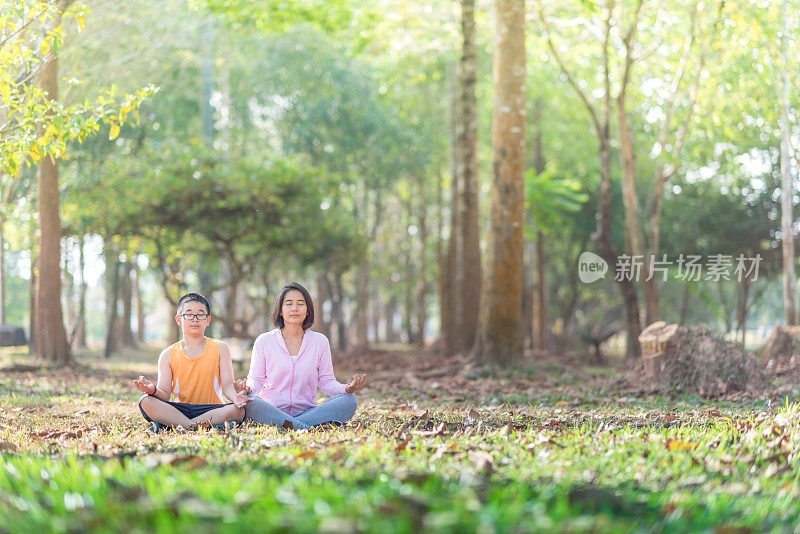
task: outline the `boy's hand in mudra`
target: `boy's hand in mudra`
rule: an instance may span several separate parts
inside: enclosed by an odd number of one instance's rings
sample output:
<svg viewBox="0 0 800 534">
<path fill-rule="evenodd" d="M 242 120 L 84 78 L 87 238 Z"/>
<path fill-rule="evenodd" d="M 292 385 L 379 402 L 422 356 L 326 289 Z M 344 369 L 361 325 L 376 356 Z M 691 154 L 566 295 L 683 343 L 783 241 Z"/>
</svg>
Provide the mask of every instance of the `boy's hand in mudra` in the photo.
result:
<svg viewBox="0 0 800 534">
<path fill-rule="evenodd" d="M 156 385 L 154 384 L 142 375 L 140 377 L 133 381 L 134 386 L 140 391 L 147 394 L 151 394 L 155 393 L 156 389 Z"/>
<path fill-rule="evenodd" d="M 239 390 L 233 400 L 234 405 L 238 408 L 242 408 L 246 406 L 246 405 L 254 400 L 253 398 L 250 398 L 245 390 Z"/>
<path fill-rule="evenodd" d="M 345 390 L 346 393 L 351 394 L 360 389 L 364 385 L 366 374 L 357 375 L 359 374 L 353 374 L 351 382 L 346 385 Z"/>
</svg>

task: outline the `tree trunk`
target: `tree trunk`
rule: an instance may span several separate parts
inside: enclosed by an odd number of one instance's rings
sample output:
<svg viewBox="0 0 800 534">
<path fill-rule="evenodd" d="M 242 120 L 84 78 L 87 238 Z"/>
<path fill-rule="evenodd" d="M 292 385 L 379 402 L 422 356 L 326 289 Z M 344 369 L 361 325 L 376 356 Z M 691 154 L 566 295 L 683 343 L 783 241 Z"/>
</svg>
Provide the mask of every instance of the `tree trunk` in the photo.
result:
<svg viewBox="0 0 800 534">
<path fill-rule="evenodd" d="M 648 281 L 649 271 L 660 250 L 660 221 L 662 210 L 664 189 L 669 178 L 674 174 L 675 166 L 662 162 L 657 157 L 655 168 L 653 193 L 651 197 L 647 227 L 647 250 L 645 265 L 648 273 L 643 284 L 646 312 L 646 320 L 649 325 L 660 319 L 659 307 L 660 281 L 655 275 Z M 679 101 L 684 102 L 687 97 L 679 97 L 679 91 L 687 70 L 688 61 L 697 35 L 697 15 L 703 5 L 698 3 L 692 13 L 682 52 L 682 56 L 672 77 L 670 95 L 663 107 L 664 117 L 657 135 L 655 144 L 660 150 L 668 144 L 668 135 L 672 129 L 672 117 Z M 673 156 L 678 159 L 692 120 L 701 76 L 697 74 L 691 83 L 688 98 L 689 103 L 688 110 L 681 124 L 678 128 L 673 143 Z M 701 53 L 697 73 L 702 73 L 708 47 Z M 710 34 L 714 36 L 719 17 Z M 725 1 L 720 0 L 720 12 Z"/>
<path fill-rule="evenodd" d="M 598 139 L 600 181 L 596 219 L 596 230 L 592 237 L 596 244 L 600 255 L 612 269 L 616 265 L 618 254 L 611 237 L 611 213 L 612 203 L 610 153 L 611 140 L 610 127 L 612 92 L 611 70 L 609 56 L 610 41 L 614 22 L 614 3 L 609 3 L 606 7 L 601 38 L 601 45 L 603 76 L 603 100 L 599 111 L 592 105 L 583 89 L 566 68 L 559 52 L 551 38 L 547 39 L 548 48 L 568 82 L 574 89 L 589 113 Z M 639 305 L 633 281 L 624 276 L 616 278 L 622 295 L 625 308 L 626 336 L 626 358 L 636 358 L 641 354 L 638 339 L 640 331 Z M 632 45 L 643 1 L 638 0 L 633 24 L 624 38 L 626 48 L 624 73 L 620 91 L 624 92 L 628 82 L 632 57 Z M 542 23 L 547 27 L 547 20 L 542 16 Z M 624 100 L 624 95 L 620 94 L 618 98 Z"/>
<path fill-rule="evenodd" d="M 0 324 L 6 324 L 6 278 L 5 255 L 5 223 L 6 219 L 4 216 L 0 218 Z"/>
<path fill-rule="evenodd" d="M 689 309 L 689 304 L 691 293 L 691 286 L 689 282 L 686 282 L 684 286 L 682 294 L 681 301 L 679 320 L 678 324 L 682 326 L 686 325 L 688 317 Z"/>
<path fill-rule="evenodd" d="M 625 236 L 631 256 L 644 259 L 644 241 L 635 186 L 635 163 L 632 142 L 627 117 L 624 106 L 624 98 L 618 98 L 618 114 L 621 142 L 621 156 L 623 171 L 622 187 L 625 218 Z M 636 280 L 634 275 L 629 284 L 623 285 L 622 290 L 628 323 L 627 356 L 633 358 L 639 355 L 638 335 L 640 331 L 640 317 L 638 299 L 635 289 Z M 633 323 L 637 324 L 635 330 L 630 327 Z M 633 346 L 637 347 L 635 351 L 629 350 Z M 642 279 L 646 279 L 646 274 L 642 273 Z M 646 261 L 644 265 L 650 265 Z M 632 337 L 634 333 L 637 337 Z"/>
<path fill-rule="evenodd" d="M 723 311 L 723 317 L 725 325 L 725 333 L 727 334 L 731 332 L 733 328 L 733 315 L 735 311 L 732 314 L 732 308 L 729 304 L 728 297 L 725 292 L 724 284 L 722 280 L 715 282 L 718 291 L 719 301 Z"/>
<path fill-rule="evenodd" d="M 321 269 L 317 274 L 316 280 L 317 292 L 314 329 L 329 338 L 331 337 L 331 318 L 326 316 L 324 312 L 325 303 L 331 301 L 331 295 L 329 291 L 330 285 L 327 281 L 327 272 Z"/>
<path fill-rule="evenodd" d="M 562 323 L 562 329 L 561 334 L 565 336 L 571 336 L 574 328 L 574 315 L 577 308 L 579 293 L 578 287 L 579 283 L 578 271 L 574 267 L 578 262 L 580 254 L 586 250 L 590 237 L 588 234 L 584 234 L 577 248 L 577 254 L 571 257 L 568 253 L 563 256 L 562 272 L 567 273 L 566 292 L 566 296 L 555 300 L 559 302 L 558 313 Z"/>
<path fill-rule="evenodd" d="M 416 343 L 417 338 L 414 326 L 414 299 L 416 295 L 416 276 L 414 264 L 409 254 L 407 262 L 407 281 L 405 295 L 405 299 L 403 323 L 408 343 Z"/>
<path fill-rule="evenodd" d="M 446 281 L 447 309 L 446 315 L 447 321 L 443 326 L 445 330 L 445 354 L 450 355 L 464 351 L 463 338 L 461 330 L 463 323 L 462 313 L 464 309 L 462 288 L 463 278 L 463 270 L 461 265 L 463 233 L 461 229 L 462 224 L 463 208 L 459 205 L 464 198 L 461 194 L 463 173 L 460 161 L 460 148 L 457 143 L 454 147 L 456 156 L 455 171 L 452 177 L 450 219 L 450 234 L 447 248 Z"/>
<path fill-rule="evenodd" d="M 461 295 L 461 306 L 459 331 L 463 339 L 458 343 L 460 350 L 471 350 L 477 332 L 480 306 L 481 262 L 478 196 L 479 178 L 476 89 L 477 77 L 477 58 L 475 32 L 475 0 L 461 0 L 463 41 L 460 73 L 461 105 L 460 124 L 458 140 L 460 162 L 460 191 L 461 199 L 458 206 L 462 213 L 460 220 L 461 229 L 460 252 L 461 283 L 458 289 Z"/>
<path fill-rule="evenodd" d="M 651 304 L 646 313 L 646 324 L 651 324 L 657 320 L 657 293 L 654 293 L 655 276 L 648 282 L 647 275 L 652 257 L 645 254 L 644 234 L 642 228 L 639 203 L 637 198 L 635 180 L 635 160 L 630 128 L 625 109 L 624 93 L 620 93 L 617 104 L 621 149 L 620 153 L 621 165 L 623 170 L 622 187 L 622 192 L 624 211 L 626 244 L 631 257 L 643 260 L 643 272 L 639 275 L 646 295 L 646 302 Z M 625 302 L 636 301 L 637 315 L 637 323 L 639 319 L 638 306 L 638 299 L 635 290 L 625 289 L 624 294 Z M 634 274 L 633 285 L 638 282 Z"/>
<path fill-rule="evenodd" d="M 790 110 L 790 90 L 788 74 L 789 19 L 788 0 L 783 0 L 782 7 L 783 29 L 781 52 L 782 61 L 781 72 L 781 92 L 780 96 L 781 110 L 780 131 L 781 135 L 780 150 L 780 167 L 782 188 L 781 207 L 781 219 L 783 266 L 783 299 L 785 316 L 787 325 L 794 325 L 798 324 L 795 291 L 794 258 L 794 240 L 792 210 L 792 200 L 793 192 L 791 170 L 791 132 L 789 120 Z"/>
<path fill-rule="evenodd" d="M 133 298 L 133 290 L 131 276 L 133 270 L 130 258 L 122 265 L 122 271 L 123 275 L 121 287 L 121 298 L 123 306 L 122 327 L 121 337 L 123 345 L 131 347 L 136 347 L 136 341 L 134 337 L 132 328 L 133 310 L 132 302 Z"/>
<path fill-rule="evenodd" d="M 610 129 L 611 107 L 611 83 L 609 61 L 609 43 L 614 9 L 610 5 L 606 16 L 602 48 L 604 79 L 604 94 L 601 123 L 595 123 L 599 128 L 598 133 L 600 157 L 600 174 L 601 178 L 597 217 L 597 229 L 594 235 L 602 258 L 612 267 L 616 265 L 618 255 L 611 236 L 611 215 L 612 201 L 610 155 L 611 138 Z M 626 335 L 626 357 L 631 360 L 640 356 L 638 337 L 641 331 L 638 301 L 633 280 L 623 276 L 618 281 L 625 309 Z"/>
<path fill-rule="evenodd" d="M 524 251 L 523 285 L 522 306 L 522 321 L 523 347 L 525 350 L 533 348 L 534 304 L 534 291 L 535 287 L 534 274 L 529 267 L 535 263 L 534 252 L 534 245 L 529 239 L 525 238 L 523 247 Z"/>
<path fill-rule="evenodd" d="M 70 252 L 71 239 L 63 239 L 61 243 L 63 263 L 61 267 L 61 271 L 63 276 L 62 282 L 65 286 L 63 295 L 61 296 L 65 299 L 66 311 L 66 316 L 65 327 L 68 333 L 74 331 L 77 323 L 77 312 L 74 299 L 75 287 L 75 282 L 74 277 L 71 271 L 71 256 Z M 71 336 L 68 336 L 68 344 L 72 350 Z"/>
<path fill-rule="evenodd" d="M 533 348 L 537 350 L 544 350 L 547 344 L 546 335 L 546 287 L 545 270 L 546 264 L 544 234 L 540 228 L 536 235 L 535 267 L 533 285 L 535 292 L 532 299 L 532 329 Z M 545 160 L 543 152 L 541 115 L 542 99 L 537 99 L 534 106 L 534 114 L 533 121 L 535 125 L 535 136 L 533 141 L 534 159 L 534 168 L 538 175 L 545 171 Z M 527 296 L 530 290 L 526 290 Z"/>
<path fill-rule="evenodd" d="M 617 107 L 620 135 L 620 157 L 623 177 L 621 182 L 625 221 L 625 234 L 631 256 L 644 256 L 645 250 L 644 236 L 641 225 L 640 209 L 636 192 L 635 177 L 635 159 L 630 127 L 625 109 L 625 103 L 624 98 L 618 98 Z"/>
<path fill-rule="evenodd" d="M 546 265 L 545 246 L 545 237 L 542 232 L 538 232 L 536 240 L 536 256 L 535 279 L 534 283 L 535 287 L 535 300 L 533 308 L 534 325 L 533 334 L 534 349 L 539 350 L 544 350 L 547 346 L 547 329 L 546 286 L 545 269 Z"/>
<path fill-rule="evenodd" d="M 46 360 L 61 365 L 71 363 L 71 356 L 64 324 L 61 297 L 61 275 L 60 268 L 61 250 L 60 243 L 62 235 L 59 201 L 59 177 L 58 160 L 52 157 L 45 157 L 39 165 L 38 176 L 39 187 L 38 200 L 40 231 L 39 274 L 37 281 L 36 316 L 37 323 L 37 353 Z M 58 99 L 58 59 L 54 57 L 47 62 L 42 71 L 39 83 L 41 89 L 54 101 Z M 53 25 L 60 24 L 63 6 L 59 6 Z M 43 125 L 38 128 L 42 131 Z"/>
<path fill-rule="evenodd" d="M 746 342 L 747 328 L 747 319 L 749 308 L 749 301 L 751 285 L 751 281 L 749 277 L 745 276 L 742 279 L 738 287 L 737 326 L 738 331 L 741 333 L 741 342 L 744 346 Z"/>
<path fill-rule="evenodd" d="M 427 322 L 427 311 L 428 285 L 427 272 L 428 268 L 427 253 L 428 234 L 427 213 L 427 207 L 424 194 L 425 180 L 419 180 L 420 192 L 420 199 L 418 223 L 419 227 L 420 245 L 420 253 L 419 264 L 420 272 L 418 277 L 417 292 L 417 326 L 418 330 L 416 342 L 419 347 L 425 346 L 425 326 Z"/>
<path fill-rule="evenodd" d="M 522 306 L 524 202 L 526 82 L 525 31 L 525 4 L 523 0 L 498 0 L 496 4 L 496 45 L 494 55 L 494 84 L 495 92 L 492 131 L 492 150 L 493 154 L 490 227 L 488 245 L 488 268 L 485 293 L 486 301 L 481 306 L 483 315 L 475 353 L 481 362 L 493 365 L 508 366 L 522 354 L 521 312 Z"/>
<path fill-rule="evenodd" d="M 385 316 L 384 318 L 385 322 L 385 341 L 388 343 L 397 343 L 399 339 L 397 331 L 394 324 L 394 320 L 397 310 L 397 299 L 393 294 L 384 308 Z"/>
<path fill-rule="evenodd" d="M 79 252 L 79 264 L 78 268 L 80 277 L 78 292 L 78 305 L 77 316 L 70 339 L 70 346 L 76 346 L 79 348 L 86 348 L 86 329 L 85 325 L 86 317 L 86 283 L 84 274 L 85 266 L 84 237 L 81 235 L 78 240 Z"/>
<path fill-rule="evenodd" d="M 38 253 L 36 229 L 36 223 L 32 220 L 30 234 L 31 257 L 30 268 L 29 299 L 29 354 L 38 354 L 37 345 L 38 336 L 37 331 L 38 326 L 36 298 L 37 294 L 38 265 L 39 261 Z"/>
<path fill-rule="evenodd" d="M 232 273 L 231 277 L 228 281 L 227 286 L 223 324 L 224 335 L 230 337 L 238 337 L 239 333 L 238 314 L 238 290 L 240 282 L 236 274 Z"/>
<path fill-rule="evenodd" d="M 104 357 L 109 358 L 112 352 L 118 348 L 119 342 L 117 335 L 118 333 L 117 325 L 120 278 L 119 273 L 120 268 L 119 255 L 115 248 L 111 243 L 110 236 L 104 244 L 104 251 L 106 267 L 105 281 L 106 289 L 106 333 L 104 351 Z"/>
<path fill-rule="evenodd" d="M 338 350 L 345 350 L 348 346 L 347 332 L 344 317 L 344 312 L 343 308 L 344 302 L 342 282 L 342 273 L 338 271 L 334 274 L 333 281 L 333 287 L 331 288 L 332 300 L 331 314 L 332 322 L 336 332 L 337 344 Z"/>
<path fill-rule="evenodd" d="M 368 345 L 368 320 L 369 282 L 369 267 L 366 257 L 358 269 L 357 292 L 356 332 L 357 344 L 360 348 L 366 348 Z"/>
<path fill-rule="evenodd" d="M 170 318 L 167 336 L 169 344 L 177 342 L 182 339 L 183 334 L 181 328 L 174 319 L 170 313 Z M 174 307 L 175 303 L 170 301 L 170 305 Z"/>
<path fill-rule="evenodd" d="M 460 111 L 457 88 L 458 82 L 453 80 L 458 77 L 452 73 L 453 69 L 449 63 L 447 69 L 448 93 L 448 109 L 449 171 L 452 183 L 451 187 L 450 210 L 446 210 L 446 202 L 443 182 L 439 179 L 437 193 L 438 217 L 437 261 L 438 265 L 437 280 L 439 293 L 440 331 L 440 340 L 442 344 L 442 349 L 445 354 L 451 354 L 454 344 L 453 313 L 453 274 L 451 261 L 454 257 L 450 250 L 453 239 L 453 212 L 456 200 L 455 194 L 458 169 L 457 117 Z M 447 217 L 449 213 L 450 234 L 445 247 L 442 244 L 443 229 L 448 225 Z"/>
<path fill-rule="evenodd" d="M 138 266 L 134 263 L 133 275 L 134 273 L 133 290 L 136 302 L 137 322 L 136 340 L 142 344 L 145 340 L 145 307 L 143 301 L 143 296 L 141 286 L 141 272 Z"/>
</svg>

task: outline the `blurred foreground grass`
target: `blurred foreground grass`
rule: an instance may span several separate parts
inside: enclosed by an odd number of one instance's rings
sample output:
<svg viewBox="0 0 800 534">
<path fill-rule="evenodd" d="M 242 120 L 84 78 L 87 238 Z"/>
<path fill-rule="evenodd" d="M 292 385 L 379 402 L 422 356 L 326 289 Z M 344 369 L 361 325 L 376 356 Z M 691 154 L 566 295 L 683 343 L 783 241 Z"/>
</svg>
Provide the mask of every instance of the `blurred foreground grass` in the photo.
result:
<svg viewBox="0 0 800 534">
<path fill-rule="evenodd" d="M 745 398 L 727 403 L 603 397 L 595 394 L 569 400 L 493 405 L 465 390 L 466 401 L 455 403 L 388 392 L 366 393 L 355 419 L 342 428 L 298 432 L 250 425 L 227 433 L 208 431 L 152 434 L 139 416 L 129 379 L 155 369 L 152 353 L 144 351 L 102 362 L 89 355 L 77 369 L 24 369 L 29 360 L 6 352 L 0 379 L 0 530 L 10 532 L 237 532 L 264 531 L 309 532 L 517 532 L 720 531 L 791 531 L 797 528 L 800 511 L 797 458 L 800 447 L 800 415 L 798 405 Z"/>
</svg>

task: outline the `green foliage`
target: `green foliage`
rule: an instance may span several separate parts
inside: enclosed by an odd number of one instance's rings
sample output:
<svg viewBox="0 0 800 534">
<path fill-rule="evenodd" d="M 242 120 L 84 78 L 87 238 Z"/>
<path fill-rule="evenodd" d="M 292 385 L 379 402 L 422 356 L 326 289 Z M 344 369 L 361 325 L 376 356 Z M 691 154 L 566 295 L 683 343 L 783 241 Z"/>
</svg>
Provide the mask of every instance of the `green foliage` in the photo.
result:
<svg viewBox="0 0 800 534">
<path fill-rule="evenodd" d="M 67 191 L 69 207 L 65 210 L 76 232 L 94 232 L 109 238 L 115 235 L 141 238 L 152 247 L 163 247 L 154 255 L 169 263 L 187 255 L 226 259 L 251 268 L 254 261 L 267 262 L 274 256 L 292 257 L 302 262 L 334 262 L 348 266 L 359 260 L 360 240 L 351 216 L 341 205 L 334 202 L 338 185 L 316 170 L 296 159 L 255 160 L 243 158 L 233 162 L 210 155 L 196 155 L 179 147 L 166 158 L 163 165 L 147 168 L 113 169 L 72 184 Z"/>
<path fill-rule="evenodd" d="M 0 21 L 0 113 L 4 123 L 0 128 L 0 173 L 14 176 L 25 166 L 35 164 L 49 156 L 60 158 L 66 155 L 68 142 L 72 140 L 80 142 L 99 131 L 102 124 L 110 126 L 109 138 L 114 139 L 130 114 L 136 115 L 142 101 L 156 92 L 154 85 L 149 85 L 131 94 L 117 95 L 113 87 L 78 105 L 66 106 L 43 92 L 36 83 L 36 78 L 45 64 L 59 53 L 65 37 L 64 27 L 59 23 L 58 3 L 35 0 L 25 0 L 21 2 L 5 2 Z M 79 31 L 85 26 L 86 9 L 80 4 L 76 4 L 63 16 L 77 18 Z M 80 82 L 69 80 L 70 86 Z"/>
<path fill-rule="evenodd" d="M 761 181 L 761 185 L 745 184 L 720 185 L 716 180 L 703 180 L 694 182 L 685 182 L 675 186 L 668 195 L 663 220 L 664 252 L 672 256 L 683 254 L 695 254 L 707 256 L 713 254 L 744 255 L 751 257 L 760 254 L 765 259 L 760 266 L 760 273 L 765 274 L 779 270 L 780 259 L 779 248 L 774 240 L 775 223 L 774 218 L 779 206 L 772 197 L 775 185 L 767 186 L 768 181 Z"/>
<path fill-rule="evenodd" d="M 567 214 L 579 211 L 582 204 L 588 201 L 589 197 L 582 189 L 581 184 L 573 179 L 562 177 L 554 167 L 550 166 L 541 173 L 536 173 L 535 169 L 529 169 L 526 174 L 526 204 L 528 212 L 533 216 L 528 220 L 534 224 L 535 229 L 530 226 L 526 229 L 530 237 L 535 235 L 535 231 L 549 233 L 560 226 Z"/>
<path fill-rule="evenodd" d="M 375 12 L 370 10 L 369 3 L 358 2 L 351 0 L 303 0 L 288 2 L 280 0 L 192 0 L 192 4 L 218 16 L 238 30 L 242 28 L 252 28 L 260 32 L 279 33 L 286 31 L 298 25 L 309 24 L 331 33 L 337 32 L 350 27 L 363 24 L 375 16 Z"/>
</svg>

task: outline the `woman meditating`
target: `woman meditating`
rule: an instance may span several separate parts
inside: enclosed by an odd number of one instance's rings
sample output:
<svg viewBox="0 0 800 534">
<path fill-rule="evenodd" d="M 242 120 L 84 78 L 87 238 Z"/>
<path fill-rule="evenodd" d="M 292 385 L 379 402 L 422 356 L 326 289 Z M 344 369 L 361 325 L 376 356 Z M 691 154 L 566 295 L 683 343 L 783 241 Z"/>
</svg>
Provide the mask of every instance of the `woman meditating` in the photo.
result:
<svg viewBox="0 0 800 534">
<path fill-rule="evenodd" d="M 246 418 L 259 423 L 298 429 L 305 429 L 327 423 L 339 425 L 352 418 L 359 403 L 353 393 L 363 386 L 366 376 L 354 374 L 348 384 L 339 383 L 334 376 L 329 342 L 325 335 L 308 329 L 314 324 L 314 306 L 308 291 L 300 284 L 292 282 L 282 288 L 273 308 L 271 319 L 276 329 L 260 335 L 254 343 L 247 382 L 248 392 L 253 399 L 246 407 Z M 314 403 L 318 389 L 331 397 L 320 405 Z"/>
</svg>

